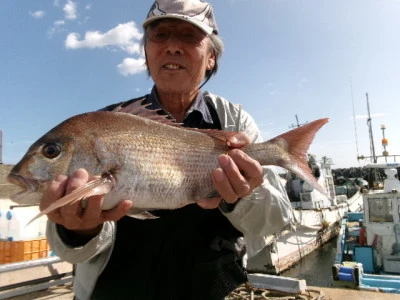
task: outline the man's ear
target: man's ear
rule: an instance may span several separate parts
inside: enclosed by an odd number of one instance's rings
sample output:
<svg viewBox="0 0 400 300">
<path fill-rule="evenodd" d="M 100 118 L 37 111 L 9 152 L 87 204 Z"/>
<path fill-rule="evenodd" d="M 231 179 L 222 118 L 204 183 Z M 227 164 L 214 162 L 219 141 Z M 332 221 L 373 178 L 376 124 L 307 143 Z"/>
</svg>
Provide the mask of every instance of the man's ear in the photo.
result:
<svg viewBox="0 0 400 300">
<path fill-rule="evenodd" d="M 209 70 L 212 70 L 214 68 L 215 64 L 215 55 L 211 55 L 209 59 L 208 58 L 207 68 L 205 69 Z"/>
</svg>

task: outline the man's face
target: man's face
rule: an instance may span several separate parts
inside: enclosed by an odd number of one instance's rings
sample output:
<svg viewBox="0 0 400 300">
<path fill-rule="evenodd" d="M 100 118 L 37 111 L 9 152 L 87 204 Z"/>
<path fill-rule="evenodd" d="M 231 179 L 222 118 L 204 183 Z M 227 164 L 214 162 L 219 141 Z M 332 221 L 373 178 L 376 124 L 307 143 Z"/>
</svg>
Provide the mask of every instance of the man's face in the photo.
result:
<svg viewBox="0 0 400 300">
<path fill-rule="evenodd" d="M 210 50 L 210 45 L 211 41 L 205 33 L 195 26 L 184 21 L 170 19 L 161 21 L 147 28 L 147 37 L 145 49 L 147 57 L 147 66 L 159 92 L 178 93 L 186 93 L 197 89 L 204 77 L 205 71 L 214 68 L 215 56 Z"/>
</svg>

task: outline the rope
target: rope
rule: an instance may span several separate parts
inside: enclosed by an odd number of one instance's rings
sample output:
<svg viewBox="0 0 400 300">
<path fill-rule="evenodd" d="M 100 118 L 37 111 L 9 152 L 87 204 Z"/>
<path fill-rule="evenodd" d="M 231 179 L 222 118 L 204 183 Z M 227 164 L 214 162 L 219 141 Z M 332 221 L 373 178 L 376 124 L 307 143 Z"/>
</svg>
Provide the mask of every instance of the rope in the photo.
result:
<svg viewBox="0 0 400 300">
<path fill-rule="evenodd" d="M 238 288 L 225 298 L 225 300 L 237 300 L 241 299 L 252 300 L 287 300 L 322 300 L 327 299 L 323 291 L 319 290 L 311 289 L 306 290 L 303 294 L 293 294 L 277 291 L 263 289 L 251 287 L 248 283 Z"/>
</svg>

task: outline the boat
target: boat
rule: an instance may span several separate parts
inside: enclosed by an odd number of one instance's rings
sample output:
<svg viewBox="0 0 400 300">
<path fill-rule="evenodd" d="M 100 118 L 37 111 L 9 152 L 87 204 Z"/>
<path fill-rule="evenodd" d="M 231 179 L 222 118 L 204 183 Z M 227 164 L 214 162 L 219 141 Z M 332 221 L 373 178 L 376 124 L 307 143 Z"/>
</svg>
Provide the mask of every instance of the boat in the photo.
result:
<svg viewBox="0 0 400 300">
<path fill-rule="evenodd" d="M 348 179 L 338 183 L 332 174 L 332 168 L 333 162 L 332 158 L 323 157 L 318 161 L 315 155 L 308 154 L 308 162 L 313 174 L 327 195 L 325 195 L 314 189 L 307 183 L 298 178 L 293 173 L 286 173 L 285 178 L 287 192 L 292 205 L 293 227 L 266 237 L 267 245 L 253 257 L 248 258 L 246 268 L 250 272 L 278 275 L 292 267 L 307 255 L 338 235 L 343 217 L 349 212 L 357 212 L 362 210 L 362 190 L 366 188 L 364 180 Z"/>
<path fill-rule="evenodd" d="M 364 209 L 362 213 L 349 213 L 343 220 L 338 240 L 336 260 L 332 268 L 333 285 L 337 286 L 376 290 L 384 292 L 400 294 L 400 182 L 398 178 L 398 170 L 400 163 L 373 163 L 365 167 L 376 169 L 383 169 L 386 175 L 382 189 L 371 190 L 363 196 L 363 205 Z"/>
<path fill-rule="evenodd" d="M 370 172 L 369 184 L 371 188 L 368 192 L 363 194 L 363 213 L 350 213 L 343 219 L 338 239 L 336 259 L 332 267 L 332 282 L 334 286 L 342 286 L 360 289 L 370 289 L 390 293 L 400 294 L 400 183 L 399 179 L 400 165 L 395 159 L 400 155 L 390 155 L 386 148 L 389 144 L 385 134 L 386 126 L 381 124 L 383 155 L 376 155 L 373 139 L 371 118 L 369 109 L 368 94 L 366 94 L 367 98 L 369 135 L 370 141 L 371 157 L 358 156 L 357 159 L 370 159 L 371 163 L 365 166 Z"/>
<path fill-rule="evenodd" d="M 308 153 L 308 164 L 315 178 L 324 191 L 325 195 L 316 190 L 291 172 L 286 172 L 284 180 L 288 196 L 291 202 L 291 210 L 293 222 L 290 226 L 265 238 L 266 246 L 254 256 L 248 258 L 246 267 L 249 272 L 279 275 L 301 261 L 304 257 L 320 247 L 338 235 L 343 217 L 348 212 L 357 212 L 362 210 L 362 190 L 366 188 L 365 181 L 357 178 L 338 180 L 332 174 L 333 159 L 325 156 L 318 160 L 315 155 Z M 297 124 L 288 127 L 299 127 L 305 124 L 300 124 L 296 115 Z"/>
</svg>

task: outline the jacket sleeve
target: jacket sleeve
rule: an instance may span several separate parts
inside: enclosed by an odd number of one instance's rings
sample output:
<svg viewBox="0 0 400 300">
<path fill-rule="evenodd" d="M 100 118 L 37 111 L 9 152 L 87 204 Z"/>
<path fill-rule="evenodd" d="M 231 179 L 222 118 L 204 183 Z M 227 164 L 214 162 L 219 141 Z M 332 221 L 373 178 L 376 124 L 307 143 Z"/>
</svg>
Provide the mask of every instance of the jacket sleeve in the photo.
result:
<svg viewBox="0 0 400 300">
<path fill-rule="evenodd" d="M 283 230 L 291 226 L 293 219 L 291 205 L 287 195 L 286 190 L 279 177 L 274 167 L 264 166 L 264 181 L 262 185 L 253 191 L 251 195 L 244 197 L 239 201 L 232 212 L 223 213 L 235 227 L 243 233 L 247 246 L 247 252 L 249 257 L 256 255 L 260 250 L 268 244 L 269 237 L 276 234 L 277 235 Z"/>
<path fill-rule="evenodd" d="M 249 257 L 256 255 L 259 251 L 267 245 L 269 238 L 273 235 L 278 234 L 283 230 L 291 227 L 293 223 L 293 217 L 291 204 L 284 186 L 277 171 L 279 167 L 269 166 L 263 166 L 264 174 L 264 181 L 262 185 L 254 190 L 252 194 L 241 199 L 236 205 L 233 211 L 224 214 L 235 227 L 243 233 L 247 246 L 247 253 Z M 234 105 L 222 98 L 210 95 L 213 100 L 221 121 L 222 126 L 224 130 L 239 131 L 245 132 L 250 138 L 252 142 L 261 142 L 262 140 L 259 130 L 254 120 L 246 111 L 242 110 L 240 106 Z"/>
<path fill-rule="evenodd" d="M 106 261 L 110 256 L 115 237 L 115 223 L 107 221 L 103 224 L 103 228 L 98 235 L 94 237 L 84 245 L 80 246 L 72 246 L 67 244 L 60 235 L 57 229 L 57 224 L 48 220 L 47 223 L 46 236 L 50 246 L 54 253 L 62 259 L 70 263 L 84 263 L 96 257 L 96 261 Z"/>
</svg>

